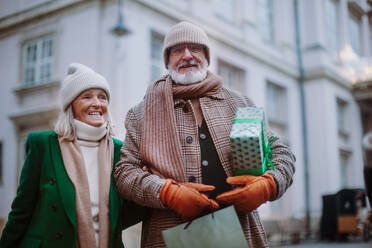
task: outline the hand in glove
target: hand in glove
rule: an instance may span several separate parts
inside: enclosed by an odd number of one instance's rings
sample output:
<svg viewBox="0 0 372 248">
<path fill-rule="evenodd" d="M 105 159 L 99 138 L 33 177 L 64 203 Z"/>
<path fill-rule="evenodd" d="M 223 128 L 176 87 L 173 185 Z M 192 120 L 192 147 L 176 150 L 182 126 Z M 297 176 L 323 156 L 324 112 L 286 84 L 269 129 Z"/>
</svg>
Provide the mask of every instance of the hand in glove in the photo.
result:
<svg viewBox="0 0 372 248">
<path fill-rule="evenodd" d="M 269 200 L 271 201 L 275 199 L 277 195 L 277 188 L 275 180 L 271 174 L 265 174 L 261 176 L 244 175 L 226 178 L 229 184 L 244 184 L 244 187 L 236 188 L 227 192 L 221 194 L 217 196 L 216 200 L 221 204 L 234 205 L 238 213 L 247 213 L 252 211 L 258 208 L 262 204 Z"/>
<path fill-rule="evenodd" d="M 200 192 L 210 191 L 214 190 L 214 186 L 207 185 L 194 183 L 177 183 L 173 180 L 167 179 L 165 184 L 162 187 L 160 193 L 160 198 L 163 204 L 176 212 L 180 215 L 182 219 L 186 221 L 194 219 L 204 214 L 219 208 L 218 203 L 210 199 L 205 195 Z"/>
</svg>

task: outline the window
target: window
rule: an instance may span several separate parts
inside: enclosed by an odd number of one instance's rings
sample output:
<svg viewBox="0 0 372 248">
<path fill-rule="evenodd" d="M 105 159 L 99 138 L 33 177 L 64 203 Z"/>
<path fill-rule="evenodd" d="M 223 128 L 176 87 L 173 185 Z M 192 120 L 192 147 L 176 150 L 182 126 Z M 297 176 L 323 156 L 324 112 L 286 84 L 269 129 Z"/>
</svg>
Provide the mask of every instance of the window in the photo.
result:
<svg viewBox="0 0 372 248">
<path fill-rule="evenodd" d="M 336 55 L 338 51 L 339 47 L 338 40 L 338 14 L 337 1 L 335 0 L 326 0 L 325 3 L 325 10 L 326 26 L 326 30 L 325 30 L 327 38 L 327 45 L 330 52 L 334 55 Z"/>
<path fill-rule="evenodd" d="M 152 82 L 157 79 L 158 79 L 166 73 L 166 69 L 164 63 L 163 56 L 162 51 L 163 53 L 163 41 L 164 37 L 161 35 L 157 33 L 153 32 L 151 32 L 151 57 L 150 61 L 151 65 L 151 70 L 150 74 L 151 78 L 151 82 Z"/>
<path fill-rule="evenodd" d="M 347 120 L 347 110 L 348 106 L 347 102 L 343 100 L 338 98 L 337 101 L 337 120 L 339 135 L 346 136 L 347 136 L 348 125 Z"/>
<path fill-rule="evenodd" d="M 238 91 L 244 94 L 245 90 L 245 74 L 243 70 L 239 68 L 222 61 L 219 61 L 218 66 L 218 75 L 222 76 L 224 86 L 233 90 Z"/>
<path fill-rule="evenodd" d="M 236 0 L 214 0 L 214 8 L 216 15 L 224 19 L 225 20 L 232 22 L 234 22 L 235 14 L 235 8 Z"/>
<path fill-rule="evenodd" d="M 351 153 L 347 151 L 342 150 L 341 149 L 339 153 L 340 159 L 340 183 L 342 188 L 347 188 L 352 185 L 350 185 L 350 178 L 352 171 L 349 170 L 351 169 L 349 165 L 350 155 Z"/>
<path fill-rule="evenodd" d="M 53 36 L 46 36 L 41 38 L 40 38 L 26 42 L 23 47 L 23 82 L 24 86 L 31 86 L 50 82 L 52 75 L 54 52 Z"/>
<path fill-rule="evenodd" d="M 361 55 L 361 27 L 359 18 L 354 15 L 350 13 L 349 20 L 349 26 L 350 38 L 351 46 L 353 50 L 356 54 Z"/>
<path fill-rule="evenodd" d="M 3 182 L 3 144 L 0 140 L 0 184 L 4 183 Z"/>
<path fill-rule="evenodd" d="M 281 137 L 282 141 L 286 144 L 288 144 L 288 130 L 287 132 L 288 126 L 288 119 L 287 94 L 285 88 L 273 83 L 269 82 L 267 84 L 267 95 L 266 93 L 267 105 L 266 114 L 270 128 L 274 131 L 275 134 Z"/>
<path fill-rule="evenodd" d="M 259 19 L 258 21 L 259 25 L 259 29 L 261 36 L 262 40 L 269 43 L 273 43 L 274 41 L 274 32 L 273 11 L 273 1 L 271 0 L 258 0 L 258 15 Z"/>
</svg>

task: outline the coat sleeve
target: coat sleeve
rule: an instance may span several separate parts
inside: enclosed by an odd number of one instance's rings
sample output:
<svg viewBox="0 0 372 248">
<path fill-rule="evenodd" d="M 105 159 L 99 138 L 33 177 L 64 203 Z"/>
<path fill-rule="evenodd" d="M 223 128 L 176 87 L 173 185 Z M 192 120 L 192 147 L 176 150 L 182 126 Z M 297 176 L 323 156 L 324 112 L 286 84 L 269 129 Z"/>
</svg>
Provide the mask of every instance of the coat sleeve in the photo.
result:
<svg viewBox="0 0 372 248">
<path fill-rule="evenodd" d="M 7 223 L 3 231 L 0 243 L 0 248 L 11 247 L 15 247 L 19 244 L 26 232 L 34 211 L 38 196 L 39 183 L 40 179 L 40 158 L 37 147 L 35 143 L 35 135 L 29 133 L 26 143 L 26 156 L 20 177 L 20 181 L 16 196 L 12 204 Z"/>
<path fill-rule="evenodd" d="M 114 176 L 119 194 L 122 197 L 126 199 L 131 200 L 138 204 L 154 208 L 164 208 L 164 207 L 160 199 L 160 190 L 165 181 L 165 180 L 142 169 L 145 165 L 140 157 L 141 130 L 139 118 L 132 108 L 128 113 L 125 121 L 126 133 L 124 144 L 121 149 L 121 156 L 120 161 L 116 164 Z"/>
<path fill-rule="evenodd" d="M 274 166 L 275 170 L 270 169 L 266 172 L 273 175 L 276 181 L 277 185 L 277 199 L 281 197 L 293 182 L 293 176 L 295 172 L 295 167 L 294 165 L 296 160 L 295 157 L 287 146 L 282 143 L 278 137 L 273 134 L 270 130 L 267 131 L 268 139 L 273 135 L 272 146 L 272 155 L 271 160 Z"/>
</svg>

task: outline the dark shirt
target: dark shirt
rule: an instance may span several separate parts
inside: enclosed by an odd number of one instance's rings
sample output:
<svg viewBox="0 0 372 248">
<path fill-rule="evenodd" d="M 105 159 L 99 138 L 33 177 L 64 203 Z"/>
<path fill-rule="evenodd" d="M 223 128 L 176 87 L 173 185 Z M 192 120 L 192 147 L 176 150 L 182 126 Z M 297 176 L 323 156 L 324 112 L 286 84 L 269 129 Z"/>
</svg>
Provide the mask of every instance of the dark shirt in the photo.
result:
<svg viewBox="0 0 372 248">
<path fill-rule="evenodd" d="M 208 193 L 208 196 L 213 199 L 218 195 L 231 189 L 231 187 L 226 181 L 227 176 L 222 166 L 212 139 L 205 121 L 203 120 L 201 127 L 199 127 L 199 137 L 201 153 L 202 184 L 211 185 L 215 186 L 215 190 Z"/>
</svg>

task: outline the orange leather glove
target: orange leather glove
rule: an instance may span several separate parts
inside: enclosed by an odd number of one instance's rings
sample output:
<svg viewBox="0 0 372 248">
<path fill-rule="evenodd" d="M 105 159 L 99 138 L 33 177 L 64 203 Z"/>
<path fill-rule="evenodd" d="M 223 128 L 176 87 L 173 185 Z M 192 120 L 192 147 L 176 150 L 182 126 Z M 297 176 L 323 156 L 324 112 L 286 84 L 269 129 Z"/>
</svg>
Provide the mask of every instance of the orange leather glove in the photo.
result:
<svg viewBox="0 0 372 248">
<path fill-rule="evenodd" d="M 160 193 L 160 198 L 163 204 L 176 212 L 180 215 L 182 219 L 186 221 L 194 219 L 204 214 L 219 208 L 218 203 L 199 192 L 204 192 L 214 190 L 214 186 L 207 185 L 194 183 L 177 183 L 173 180 L 167 179 L 165 184 L 162 187 Z"/>
<path fill-rule="evenodd" d="M 216 199 L 220 204 L 233 205 L 235 206 L 237 212 L 242 213 L 247 213 L 252 211 L 258 208 L 262 204 L 269 200 L 271 201 L 275 199 L 277 195 L 277 188 L 275 180 L 273 176 L 269 174 L 265 174 L 261 176 L 246 175 L 231 177 L 226 178 L 229 184 L 244 184 L 244 187 L 236 188 L 227 192 L 221 194 L 216 197 Z"/>
</svg>

